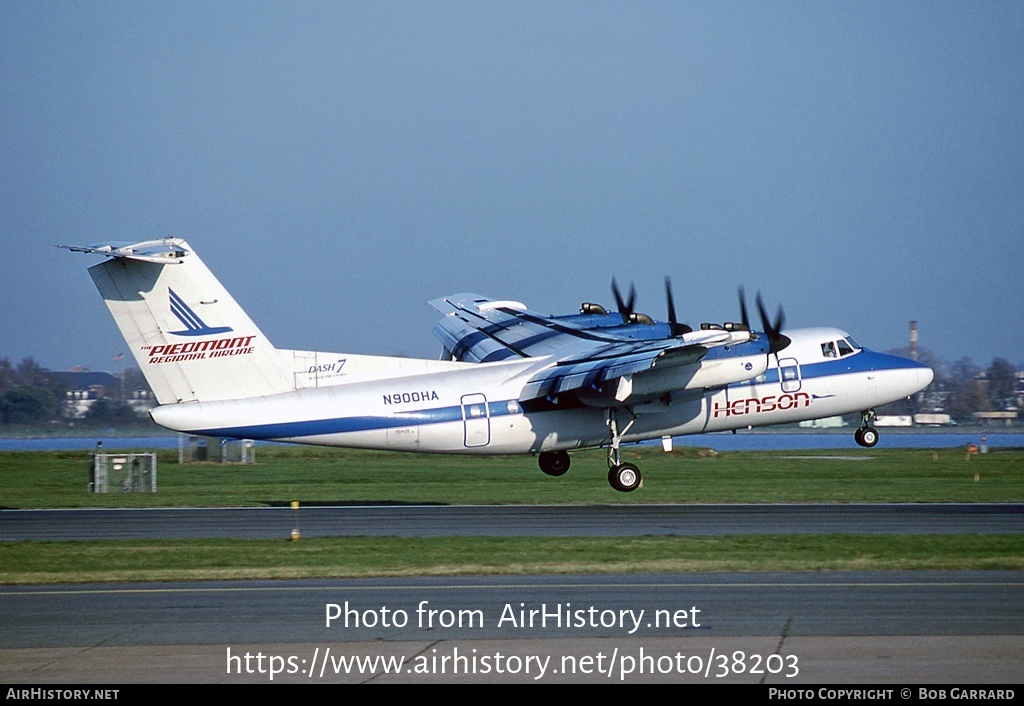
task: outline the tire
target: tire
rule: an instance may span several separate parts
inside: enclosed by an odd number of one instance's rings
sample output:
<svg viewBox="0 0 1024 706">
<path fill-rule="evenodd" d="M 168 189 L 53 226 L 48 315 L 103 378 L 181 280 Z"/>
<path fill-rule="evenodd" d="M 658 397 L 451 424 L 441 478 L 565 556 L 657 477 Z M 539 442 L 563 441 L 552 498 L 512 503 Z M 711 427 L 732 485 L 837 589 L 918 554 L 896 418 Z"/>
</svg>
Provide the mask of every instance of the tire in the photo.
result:
<svg viewBox="0 0 1024 706">
<path fill-rule="evenodd" d="M 556 451 L 540 453 L 538 461 L 541 469 L 547 475 L 556 477 L 564 475 L 569 470 L 570 464 L 570 458 L 568 453 L 564 451 Z"/>
<path fill-rule="evenodd" d="M 612 488 L 621 492 L 631 492 L 642 485 L 642 477 L 639 470 L 635 465 L 628 463 L 624 463 L 613 467 L 609 471 L 609 482 Z"/>
<path fill-rule="evenodd" d="M 861 431 L 861 445 L 868 448 L 874 447 L 879 442 L 879 435 L 876 429 L 871 427 L 867 427 Z"/>
<path fill-rule="evenodd" d="M 855 440 L 857 444 L 863 447 L 870 448 L 874 446 L 878 443 L 879 437 L 877 430 L 871 427 L 859 428 L 855 433 Z"/>
</svg>

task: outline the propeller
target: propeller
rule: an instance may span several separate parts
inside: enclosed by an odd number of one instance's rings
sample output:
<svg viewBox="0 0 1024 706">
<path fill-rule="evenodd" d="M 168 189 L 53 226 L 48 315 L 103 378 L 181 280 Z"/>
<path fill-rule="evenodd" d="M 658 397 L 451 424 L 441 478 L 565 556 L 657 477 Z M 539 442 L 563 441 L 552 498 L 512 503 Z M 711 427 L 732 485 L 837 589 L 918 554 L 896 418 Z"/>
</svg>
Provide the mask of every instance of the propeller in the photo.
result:
<svg viewBox="0 0 1024 706">
<path fill-rule="evenodd" d="M 742 285 L 738 288 L 738 292 L 741 315 L 741 324 L 748 330 L 750 330 L 750 324 L 745 302 L 745 292 Z"/>
<path fill-rule="evenodd" d="M 630 287 L 629 300 L 624 300 L 615 280 L 613 276 L 612 283 L 612 289 L 618 310 L 623 319 L 624 324 L 631 323 L 634 312 L 634 308 L 636 296 L 635 286 L 631 283 Z"/>
<path fill-rule="evenodd" d="M 678 336 L 692 332 L 692 328 L 685 324 L 679 322 L 677 318 L 671 286 L 671 282 L 670 278 L 666 276 L 665 281 L 665 285 L 668 315 L 668 320 L 672 336 Z"/>
<path fill-rule="evenodd" d="M 758 291 L 755 301 L 761 321 L 763 330 L 769 341 L 769 353 L 777 353 L 787 347 L 792 342 L 789 338 L 781 333 L 785 318 L 783 309 L 780 304 L 774 323 L 769 317 L 760 293 Z M 744 288 L 739 286 L 739 296 L 742 324 L 749 330 L 750 324 L 745 302 Z"/>
</svg>

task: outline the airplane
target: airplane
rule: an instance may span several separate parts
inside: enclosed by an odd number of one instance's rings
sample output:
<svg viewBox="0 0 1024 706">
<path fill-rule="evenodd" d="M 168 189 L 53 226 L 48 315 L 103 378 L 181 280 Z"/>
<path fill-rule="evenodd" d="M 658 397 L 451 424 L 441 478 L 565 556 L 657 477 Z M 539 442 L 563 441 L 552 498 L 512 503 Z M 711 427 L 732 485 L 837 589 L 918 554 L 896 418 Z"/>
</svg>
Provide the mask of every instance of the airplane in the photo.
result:
<svg viewBox="0 0 1024 706">
<path fill-rule="evenodd" d="M 756 302 L 762 329 L 751 328 L 742 287 L 739 292 L 741 321 L 692 327 L 678 321 L 669 280 L 665 281 L 669 317 L 663 322 L 635 311 L 635 287 L 625 297 L 612 279 L 616 311 L 585 301 L 577 315 L 547 315 L 531 311 L 523 303 L 461 292 L 428 302 L 443 315 L 433 331 L 444 347 L 438 360 L 280 349 L 272 345 L 184 239 L 170 238 L 61 247 L 108 258 L 88 269 L 159 404 L 149 412 L 155 423 L 178 432 L 220 438 L 448 454 L 532 454 L 545 474 L 559 477 L 569 470 L 571 449 L 606 447 L 610 486 L 627 493 L 642 485 L 640 468 L 621 459 L 621 445 L 657 439 L 670 451 L 673 437 L 789 423 L 859 412 L 862 418 L 854 439 L 864 448 L 878 443 L 874 408 L 913 395 L 931 383 L 934 371 L 917 361 L 869 350 L 836 327 L 783 330 L 783 310 L 771 319 L 758 292 Z"/>
</svg>

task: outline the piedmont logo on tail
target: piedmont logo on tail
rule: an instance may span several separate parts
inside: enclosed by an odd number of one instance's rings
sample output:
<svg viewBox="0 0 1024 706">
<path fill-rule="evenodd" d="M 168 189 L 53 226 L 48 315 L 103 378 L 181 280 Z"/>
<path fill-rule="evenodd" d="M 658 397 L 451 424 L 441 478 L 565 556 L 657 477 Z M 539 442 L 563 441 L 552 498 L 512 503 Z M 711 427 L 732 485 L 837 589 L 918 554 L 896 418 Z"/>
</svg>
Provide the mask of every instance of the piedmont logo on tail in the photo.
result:
<svg viewBox="0 0 1024 706">
<path fill-rule="evenodd" d="M 229 326 L 213 327 L 206 325 L 200 317 L 172 289 L 168 288 L 168 292 L 171 312 L 186 326 L 186 330 L 169 332 L 170 334 L 180 336 L 199 336 L 212 335 L 233 331 Z"/>
<path fill-rule="evenodd" d="M 134 243 L 111 243 L 67 248 L 108 258 L 88 270 L 160 403 L 150 412 L 156 423 L 179 432 L 225 438 L 263 439 L 308 444 L 435 453 L 535 455 L 543 472 L 560 477 L 570 469 L 570 449 L 607 448 L 609 485 L 625 493 L 641 486 L 640 469 L 621 459 L 621 445 L 660 438 L 668 450 L 674 436 L 793 422 L 859 412 L 862 422 L 854 437 L 862 446 L 874 446 L 879 434 L 871 426 L 875 407 L 913 395 L 931 383 L 933 372 L 919 362 L 866 349 L 839 328 L 784 329 L 782 312 L 772 319 L 757 295 L 760 331 L 752 327 L 741 288 L 739 321 L 693 327 L 678 321 L 670 284 L 666 278 L 667 320 L 635 312 L 635 289 L 624 299 L 613 279 L 616 311 L 585 301 L 577 314 L 549 315 L 531 311 L 519 301 L 458 293 L 429 302 L 442 315 L 433 332 L 444 347 L 440 361 L 275 348 L 183 239 L 169 238 Z M 171 319 L 160 318 L 169 304 Z"/>
</svg>

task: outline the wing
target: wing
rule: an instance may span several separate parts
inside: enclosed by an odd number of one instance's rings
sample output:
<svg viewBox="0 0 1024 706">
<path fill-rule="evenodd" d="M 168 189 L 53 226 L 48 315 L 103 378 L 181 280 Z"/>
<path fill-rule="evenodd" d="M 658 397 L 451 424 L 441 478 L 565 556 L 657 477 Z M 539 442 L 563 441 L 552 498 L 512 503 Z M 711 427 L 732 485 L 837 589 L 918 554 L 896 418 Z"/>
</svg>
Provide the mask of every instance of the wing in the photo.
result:
<svg viewBox="0 0 1024 706">
<path fill-rule="evenodd" d="M 584 391 L 588 393 L 606 393 L 606 397 L 614 397 L 622 402 L 629 393 L 620 393 L 618 381 L 653 369 L 697 364 L 708 354 L 708 348 L 703 345 L 662 340 L 644 342 L 628 341 L 598 346 L 587 353 L 560 360 L 532 376 L 519 396 L 521 401 L 544 398 L 555 399 L 559 395 L 573 391 Z"/>
<path fill-rule="evenodd" d="M 698 364 L 707 354 L 710 348 L 749 340 L 749 331 L 703 330 L 675 336 L 653 338 L 631 334 L 635 327 L 588 327 L 561 317 L 546 316 L 529 310 L 519 302 L 496 300 L 473 294 L 459 294 L 431 301 L 431 305 L 446 315 L 435 326 L 434 332 L 455 359 L 473 362 L 490 362 L 519 358 L 544 357 L 550 362 L 529 379 L 520 396 L 521 401 L 555 397 L 568 391 L 597 392 L 617 389 L 617 379 L 655 369 Z"/>
<path fill-rule="evenodd" d="M 434 328 L 434 333 L 456 360 L 470 362 L 492 362 L 517 357 L 563 356 L 616 340 L 571 322 L 531 312 L 520 302 L 492 299 L 473 294 L 458 294 L 431 301 L 431 305 L 445 315 Z"/>
</svg>

